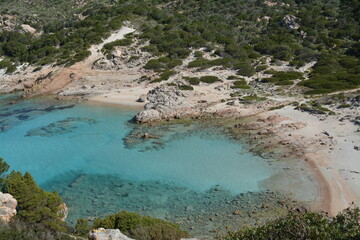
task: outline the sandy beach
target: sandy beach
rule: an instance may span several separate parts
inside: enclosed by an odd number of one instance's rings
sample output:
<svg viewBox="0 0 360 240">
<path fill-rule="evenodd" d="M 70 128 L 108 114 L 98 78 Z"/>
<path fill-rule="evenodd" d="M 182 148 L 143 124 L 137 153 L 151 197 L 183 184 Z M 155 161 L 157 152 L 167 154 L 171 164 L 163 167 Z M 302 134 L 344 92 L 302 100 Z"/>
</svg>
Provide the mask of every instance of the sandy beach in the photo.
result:
<svg viewBox="0 0 360 240">
<path fill-rule="evenodd" d="M 336 116 L 329 116 L 324 119 L 321 119 L 308 113 L 295 110 L 291 107 L 287 107 L 282 109 L 266 113 L 265 116 L 275 115 L 274 114 L 290 119 L 281 123 L 302 122 L 306 124 L 306 127 L 297 130 L 280 132 L 280 139 L 289 141 L 290 144 L 297 144 L 298 157 L 304 161 L 309 166 L 316 181 L 318 196 L 315 202 L 312 206 L 312 210 L 321 210 L 327 212 L 332 215 L 336 215 L 339 212 L 348 207 L 360 204 L 360 173 L 360 153 L 356 148 L 360 143 L 358 127 L 349 121 L 340 122 Z"/>
</svg>

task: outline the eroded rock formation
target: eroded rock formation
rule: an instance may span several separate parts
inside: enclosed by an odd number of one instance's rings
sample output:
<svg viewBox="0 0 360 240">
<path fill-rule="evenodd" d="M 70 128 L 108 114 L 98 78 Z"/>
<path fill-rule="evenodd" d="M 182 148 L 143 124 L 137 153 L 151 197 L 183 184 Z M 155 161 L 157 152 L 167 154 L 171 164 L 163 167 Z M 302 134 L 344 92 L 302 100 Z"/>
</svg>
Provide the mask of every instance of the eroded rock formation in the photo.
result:
<svg viewBox="0 0 360 240">
<path fill-rule="evenodd" d="M 17 205 L 17 201 L 13 196 L 9 194 L 5 194 L 1 192 L 0 193 L 0 221 L 2 221 L 9 222 L 12 217 L 16 215 L 17 211 L 16 210 Z"/>
</svg>

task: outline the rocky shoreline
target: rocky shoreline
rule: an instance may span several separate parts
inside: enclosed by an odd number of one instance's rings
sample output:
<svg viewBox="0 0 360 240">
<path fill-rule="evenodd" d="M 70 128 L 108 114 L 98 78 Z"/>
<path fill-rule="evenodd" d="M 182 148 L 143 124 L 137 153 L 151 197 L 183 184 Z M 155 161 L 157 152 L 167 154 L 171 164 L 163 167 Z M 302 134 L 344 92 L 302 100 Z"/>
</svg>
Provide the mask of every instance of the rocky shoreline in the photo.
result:
<svg viewBox="0 0 360 240">
<path fill-rule="evenodd" d="M 296 79 L 293 86 L 285 87 L 261 83 L 257 80 L 267 75 L 264 71 L 256 73 L 253 77 L 242 77 L 249 89 L 235 88 L 231 78 L 236 75 L 235 71 L 216 66 L 208 69 L 200 69 L 188 68 L 188 63 L 195 59 L 194 52 L 179 66 L 175 68 L 176 74 L 172 75 L 164 82 L 152 82 L 160 77 L 158 72 L 144 69 L 145 63 L 152 57 L 138 50 L 147 43 L 141 43 L 135 39 L 134 43 L 127 47 L 118 47 L 112 54 L 112 60 L 107 61 L 99 50 L 102 46 L 92 46 L 91 50 L 92 54 L 89 58 L 68 68 L 48 67 L 39 72 L 26 71 L 12 76 L 5 76 L 0 88 L 1 94 L 21 90 L 25 98 L 44 94 L 54 94 L 59 98 L 74 97 L 78 99 L 129 106 L 144 107 L 144 109 L 133 118 L 140 126 L 151 127 L 168 122 L 217 119 L 226 127 L 229 134 L 236 139 L 245 139 L 251 151 L 277 160 L 282 164 L 295 166 L 274 178 L 272 184 L 281 191 L 290 192 L 299 191 L 294 195 L 310 202 L 314 210 L 323 210 L 333 215 L 352 204 L 360 205 L 360 192 L 359 179 L 360 165 L 358 161 L 360 157 L 359 118 L 360 106 L 359 89 L 341 92 L 322 97 L 318 95 L 308 99 L 301 94 L 305 91 L 296 85 Z M 294 68 L 288 62 L 272 63 L 265 57 L 266 68 L 277 71 L 295 71 L 304 73 L 305 78 L 315 62 L 298 69 Z M 144 130 L 124 141 L 130 145 L 140 139 L 150 139 L 153 143 L 151 147 L 161 147 L 156 133 Z M 190 86 L 186 78 L 216 75 L 220 80 L 212 83 L 201 82 L 197 85 Z M 120 39 L 135 29 L 125 28 L 111 36 L 111 40 Z M 294 181 L 284 182 L 284 178 L 289 177 L 310 185 L 312 190 L 302 187 Z M 132 51 L 137 51 L 138 59 L 131 59 Z M 204 52 L 204 59 L 213 59 L 210 53 Z"/>
</svg>

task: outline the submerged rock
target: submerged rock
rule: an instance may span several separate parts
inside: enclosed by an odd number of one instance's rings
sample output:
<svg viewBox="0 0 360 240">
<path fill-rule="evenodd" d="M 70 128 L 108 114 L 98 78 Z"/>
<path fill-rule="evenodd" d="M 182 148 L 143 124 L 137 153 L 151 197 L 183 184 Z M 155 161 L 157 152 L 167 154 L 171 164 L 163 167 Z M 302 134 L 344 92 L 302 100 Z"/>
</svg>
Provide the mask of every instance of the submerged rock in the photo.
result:
<svg viewBox="0 0 360 240">
<path fill-rule="evenodd" d="M 82 124 L 96 124 L 97 122 L 96 120 L 88 118 L 83 118 L 69 117 L 69 118 L 49 124 L 49 125 L 42 127 L 29 130 L 25 136 L 29 137 L 34 136 L 48 137 L 69 133 L 80 126 Z"/>
<path fill-rule="evenodd" d="M 9 222 L 13 216 L 15 216 L 17 212 L 16 209 L 17 205 L 17 201 L 13 196 L 9 194 L 5 194 L 1 192 L 0 193 L 0 220 L 1 220 L 5 222 Z"/>
</svg>

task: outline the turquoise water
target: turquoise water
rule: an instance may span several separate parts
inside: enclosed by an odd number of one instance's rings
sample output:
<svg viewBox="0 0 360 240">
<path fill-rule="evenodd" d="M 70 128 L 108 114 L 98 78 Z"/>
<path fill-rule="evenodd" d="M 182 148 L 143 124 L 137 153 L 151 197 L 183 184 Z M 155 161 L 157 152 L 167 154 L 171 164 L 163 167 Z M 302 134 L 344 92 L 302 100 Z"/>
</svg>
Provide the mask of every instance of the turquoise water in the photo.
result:
<svg viewBox="0 0 360 240">
<path fill-rule="evenodd" d="M 147 193 L 140 188 L 149 184 L 170 189 L 168 194 L 158 189 L 154 196 L 162 195 L 167 196 L 184 191 L 194 194 L 204 192 L 215 187 L 223 189 L 228 194 L 233 195 L 250 191 L 255 192 L 260 190 L 259 183 L 273 175 L 276 171 L 270 167 L 265 160 L 244 151 L 243 146 L 238 142 L 233 141 L 220 134 L 210 132 L 206 135 L 201 131 L 181 134 L 170 141 L 164 139 L 179 131 L 172 129 L 168 134 L 164 133 L 161 148 L 148 148 L 145 152 L 142 143 L 131 147 L 124 144 L 124 138 L 132 131 L 134 126 L 129 122 L 136 112 L 132 110 L 106 106 L 98 106 L 86 104 L 74 105 L 70 103 L 61 103 L 44 98 L 23 101 L 19 100 L 14 104 L 9 104 L 17 97 L 1 96 L 0 101 L 0 156 L 10 164 L 12 169 L 24 172 L 29 171 L 38 183 L 45 188 L 59 191 L 76 213 L 76 204 L 82 201 L 89 210 L 75 216 L 96 215 L 91 209 L 92 194 L 84 192 L 88 200 L 82 199 L 78 196 L 79 191 L 88 191 L 88 185 L 93 184 L 95 189 L 101 190 L 104 195 L 114 193 L 116 187 L 107 186 L 107 192 L 100 189 L 111 180 L 113 185 L 117 182 L 137 186 L 137 198 L 141 198 L 142 191 L 145 198 Z M 111 201 L 118 201 L 117 205 L 109 205 L 108 210 L 118 211 L 124 198 L 114 197 Z M 72 196 L 78 181 L 83 190 L 77 189 L 77 195 Z M 127 196 L 132 193 L 130 186 L 127 190 Z"/>
</svg>

